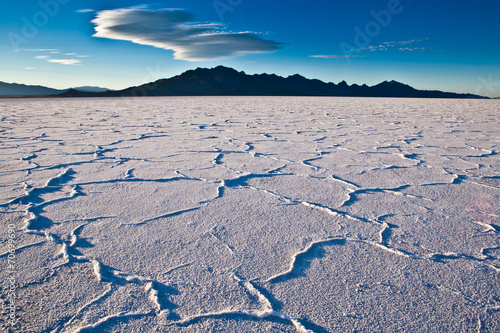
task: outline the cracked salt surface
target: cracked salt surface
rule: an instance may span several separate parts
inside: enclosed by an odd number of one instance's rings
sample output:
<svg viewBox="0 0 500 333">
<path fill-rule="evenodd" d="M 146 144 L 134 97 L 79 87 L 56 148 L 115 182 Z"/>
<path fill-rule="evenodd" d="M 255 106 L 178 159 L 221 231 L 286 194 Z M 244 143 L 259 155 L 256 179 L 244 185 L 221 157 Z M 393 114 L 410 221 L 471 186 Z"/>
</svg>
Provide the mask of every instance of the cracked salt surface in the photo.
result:
<svg viewBox="0 0 500 333">
<path fill-rule="evenodd" d="M 0 324 L 6 332 L 364 332 L 500 332 L 500 201 L 499 101 L 457 100 L 372 99 L 366 98 L 195 97 L 184 98 L 1 100 L 0 107 L 0 215 L 3 231 L 12 223 L 17 226 L 18 324 L 11 328 L 2 317 Z M 8 255 L 6 237 L 1 238 L 0 262 L 6 268 Z"/>
</svg>

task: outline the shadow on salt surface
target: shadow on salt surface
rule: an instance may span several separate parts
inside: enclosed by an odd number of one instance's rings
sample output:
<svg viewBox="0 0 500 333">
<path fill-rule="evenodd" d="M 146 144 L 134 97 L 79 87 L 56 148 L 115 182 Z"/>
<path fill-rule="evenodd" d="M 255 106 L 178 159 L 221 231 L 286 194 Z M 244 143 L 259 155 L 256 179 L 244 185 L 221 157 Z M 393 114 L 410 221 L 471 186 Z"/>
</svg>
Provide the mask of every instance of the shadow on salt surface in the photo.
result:
<svg viewBox="0 0 500 333">
<path fill-rule="evenodd" d="M 288 270 L 284 272 L 270 278 L 265 282 L 274 283 L 278 283 L 286 281 L 297 277 L 306 276 L 305 271 L 311 264 L 313 260 L 322 258 L 325 254 L 324 247 L 329 246 L 336 245 L 341 246 L 346 244 L 346 239 L 330 239 L 320 242 L 312 243 L 307 247 L 303 250 L 294 255 L 293 259 Z"/>
<path fill-rule="evenodd" d="M 44 195 L 59 192 L 64 186 L 67 183 L 74 179 L 75 172 L 70 169 L 63 169 L 58 171 L 53 177 L 46 180 L 44 184 L 38 187 L 33 187 L 29 185 L 25 185 L 25 193 L 7 203 L 1 205 L 0 207 L 6 207 L 13 204 L 19 204 L 23 205 L 32 204 L 39 204 L 45 201 L 42 197 Z"/>
<path fill-rule="evenodd" d="M 135 331 L 139 332 L 143 332 L 143 329 L 148 328 L 153 329 L 153 325 L 147 321 L 144 321 L 144 317 L 152 319 L 155 317 L 155 313 L 150 313 L 144 314 L 140 313 L 138 314 L 129 314 L 118 316 L 115 318 L 110 318 L 104 323 L 95 327 L 91 327 L 79 329 L 76 333 L 99 333 L 104 332 L 108 333 L 117 332 L 122 332 L 130 330 L 130 327 L 135 327 Z M 136 323 L 139 322 L 140 324 Z"/>
<path fill-rule="evenodd" d="M 236 327 L 247 322 L 247 324 L 256 324 L 254 329 L 259 330 L 261 329 L 263 320 L 260 318 L 256 318 L 248 315 L 242 314 L 212 314 L 214 315 L 209 315 L 198 318 L 195 318 L 185 323 L 176 324 L 176 326 L 181 327 L 189 328 L 193 329 L 193 325 L 206 323 L 208 321 L 221 322 L 222 324 L 217 325 L 221 330 L 223 325 L 229 321 L 235 321 Z M 278 324 L 282 326 L 290 328 L 289 332 L 297 332 L 293 325 L 289 321 L 276 317 L 272 316 L 266 318 L 265 321 L 271 324 Z M 170 330 L 165 330 L 166 333 Z M 223 329 L 224 331 L 227 329 Z"/>
</svg>

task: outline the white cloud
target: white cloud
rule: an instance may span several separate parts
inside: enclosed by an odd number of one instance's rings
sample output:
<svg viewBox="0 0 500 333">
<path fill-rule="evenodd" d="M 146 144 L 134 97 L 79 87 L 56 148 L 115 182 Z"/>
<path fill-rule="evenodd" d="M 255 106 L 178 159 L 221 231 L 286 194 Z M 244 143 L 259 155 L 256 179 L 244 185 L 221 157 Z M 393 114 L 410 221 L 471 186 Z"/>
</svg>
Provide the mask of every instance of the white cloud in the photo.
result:
<svg viewBox="0 0 500 333">
<path fill-rule="evenodd" d="M 399 48 L 400 51 L 424 51 L 427 49 L 424 47 L 406 47 L 402 48 Z"/>
<path fill-rule="evenodd" d="M 427 48 L 421 47 L 409 47 L 409 45 L 419 44 L 430 41 L 427 37 L 423 39 L 415 39 L 403 41 L 397 41 L 385 42 L 380 45 L 364 47 L 365 48 L 359 48 L 359 50 L 364 51 L 372 51 L 370 52 L 379 51 L 387 51 L 396 49 L 400 51 L 422 51 Z"/>
<path fill-rule="evenodd" d="M 47 59 L 48 62 L 52 63 L 56 63 L 64 65 L 75 65 L 81 63 L 81 61 L 76 59 Z"/>
<path fill-rule="evenodd" d="M 337 59 L 354 58 L 362 57 L 364 56 L 354 55 L 311 55 L 310 57 L 314 58 L 331 59 Z"/>
<path fill-rule="evenodd" d="M 405 41 L 395 42 L 391 42 L 394 44 L 405 45 L 419 43 L 425 42 L 429 41 L 429 38 L 425 38 L 423 39 L 414 39 Z"/>
<path fill-rule="evenodd" d="M 88 13 L 95 12 L 95 10 L 91 9 L 80 9 L 75 12 L 80 13 Z"/>
<path fill-rule="evenodd" d="M 78 55 L 77 53 L 71 52 L 66 53 L 62 51 L 56 51 L 52 49 L 39 49 L 36 51 L 43 51 L 47 53 L 48 54 L 42 55 L 38 55 L 33 58 L 39 60 L 44 60 L 50 63 L 55 63 L 65 65 L 74 65 L 82 63 L 82 60 L 74 59 L 77 58 L 87 58 L 91 56 L 87 55 Z M 51 57 L 56 54 L 62 54 L 62 53 L 69 58 L 57 59 L 52 59 Z M 62 55 L 58 56 L 61 57 Z"/>
<path fill-rule="evenodd" d="M 92 21 L 96 26 L 94 37 L 131 41 L 136 44 L 147 45 L 174 51 L 174 58 L 189 61 L 201 61 L 232 57 L 239 54 L 277 51 L 280 47 L 280 43 L 261 38 L 258 34 L 251 32 L 227 32 L 225 26 L 219 23 L 194 23 L 194 15 L 184 9 L 161 9 L 155 10 L 135 7 L 125 9 L 107 10 L 98 12 L 97 18 Z"/>
<path fill-rule="evenodd" d="M 54 52 L 59 50 L 57 49 L 19 49 L 14 51 L 18 52 L 20 51 L 35 52 Z"/>
</svg>

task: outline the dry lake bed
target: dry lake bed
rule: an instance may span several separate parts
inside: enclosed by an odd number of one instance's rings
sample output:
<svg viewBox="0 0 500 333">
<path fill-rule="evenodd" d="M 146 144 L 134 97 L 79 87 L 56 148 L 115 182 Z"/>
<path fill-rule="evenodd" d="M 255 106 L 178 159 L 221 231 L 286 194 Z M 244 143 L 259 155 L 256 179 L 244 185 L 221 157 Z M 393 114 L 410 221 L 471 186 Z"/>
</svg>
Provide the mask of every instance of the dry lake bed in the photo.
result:
<svg viewBox="0 0 500 333">
<path fill-rule="evenodd" d="M 3 282 L 1 327 L 7 332 L 500 332 L 500 141 L 500 100 L 465 100 L 354 98 L 244 97 L 176 97 L 172 98 L 63 99 L 0 99 L 0 210 Z"/>
</svg>

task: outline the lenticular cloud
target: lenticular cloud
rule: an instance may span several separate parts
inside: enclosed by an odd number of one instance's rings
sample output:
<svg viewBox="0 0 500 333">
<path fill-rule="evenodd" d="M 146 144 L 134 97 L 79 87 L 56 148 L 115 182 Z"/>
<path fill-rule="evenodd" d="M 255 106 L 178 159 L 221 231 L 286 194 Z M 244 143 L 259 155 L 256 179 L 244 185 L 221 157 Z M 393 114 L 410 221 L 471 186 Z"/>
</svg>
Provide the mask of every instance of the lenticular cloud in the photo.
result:
<svg viewBox="0 0 500 333">
<path fill-rule="evenodd" d="M 147 45 L 174 51 L 175 59 L 190 61 L 202 61 L 230 57 L 244 53 L 269 52 L 277 50 L 281 44 L 273 41 L 264 39 L 255 33 L 249 32 L 226 32 L 224 25 L 216 23 L 194 23 L 194 15 L 183 9 L 162 9 L 156 10 L 131 8 L 127 9 L 106 10 L 99 12 L 92 22 L 96 25 L 94 37 L 131 41 L 136 44 Z"/>
</svg>

